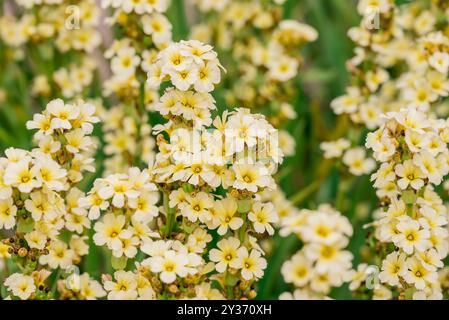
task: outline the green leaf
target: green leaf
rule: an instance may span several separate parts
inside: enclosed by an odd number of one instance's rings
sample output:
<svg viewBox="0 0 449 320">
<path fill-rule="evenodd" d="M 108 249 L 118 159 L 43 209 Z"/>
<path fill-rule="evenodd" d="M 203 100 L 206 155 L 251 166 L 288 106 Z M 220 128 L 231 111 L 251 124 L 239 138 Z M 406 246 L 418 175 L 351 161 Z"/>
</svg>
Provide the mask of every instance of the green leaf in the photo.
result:
<svg viewBox="0 0 449 320">
<path fill-rule="evenodd" d="M 121 270 L 125 269 L 127 264 L 128 258 L 124 256 L 123 256 L 119 258 L 112 256 L 111 259 L 111 263 L 112 267 L 116 270 Z"/>
<path fill-rule="evenodd" d="M 189 33 L 189 29 L 184 7 L 184 0 L 173 0 L 171 5 L 167 13 L 169 19 L 172 24 L 173 28 L 173 37 L 174 41 L 186 40 Z"/>
<path fill-rule="evenodd" d="M 17 231 L 21 233 L 28 233 L 32 231 L 33 231 L 34 225 L 34 221 L 30 218 L 25 220 L 20 219 L 18 223 L 17 224 Z"/>
<path fill-rule="evenodd" d="M 227 272 L 226 275 L 225 282 L 227 286 L 231 286 L 232 287 L 236 285 L 239 280 L 239 277 L 236 275 L 230 274 L 232 273 Z"/>
</svg>

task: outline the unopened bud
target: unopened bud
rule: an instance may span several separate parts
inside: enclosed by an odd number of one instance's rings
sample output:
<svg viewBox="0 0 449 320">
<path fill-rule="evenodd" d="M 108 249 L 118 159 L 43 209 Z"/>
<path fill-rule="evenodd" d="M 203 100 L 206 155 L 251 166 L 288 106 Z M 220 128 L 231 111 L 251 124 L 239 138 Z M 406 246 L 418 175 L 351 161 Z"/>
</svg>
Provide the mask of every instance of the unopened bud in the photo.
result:
<svg viewBox="0 0 449 320">
<path fill-rule="evenodd" d="M 18 250 L 18 255 L 23 258 L 23 257 L 27 256 L 28 252 L 28 250 L 26 248 L 22 247 Z"/>
<path fill-rule="evenodd" d="M 251 290 L 248 294 L 248 298 L 250 299 L 254 299 L 257 295 L 257 292 L 255 290 Z"/>
<path fill-rule="evenodd" d="M 168 288 L 169 292 L 175 294 L 179 292 L 179 291 L 178 287 L 174 284 L 170 285 Z"/>
<path fill-rule="evenodd" d="M 104 284 L 107 281 L 112 281 L 112 276 L 108 274 L 102 274 L 101 276 L 101 280 Z"/>
</svg>

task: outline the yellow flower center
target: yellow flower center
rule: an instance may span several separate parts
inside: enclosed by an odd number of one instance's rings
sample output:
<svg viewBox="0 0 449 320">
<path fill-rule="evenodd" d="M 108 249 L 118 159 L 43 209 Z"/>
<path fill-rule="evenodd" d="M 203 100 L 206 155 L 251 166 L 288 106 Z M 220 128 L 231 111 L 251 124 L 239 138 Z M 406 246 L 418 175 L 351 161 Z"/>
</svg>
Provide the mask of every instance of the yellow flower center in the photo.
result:
<svg viewBox="0 0 449 320">
<path fill-rule="evenodd" d="M 416 240 L 415 239 L 414 235 L 412 234 L 408 234 L 406 238 L 408 239 L 406 240 L 412 241 Z"/>
</svg>

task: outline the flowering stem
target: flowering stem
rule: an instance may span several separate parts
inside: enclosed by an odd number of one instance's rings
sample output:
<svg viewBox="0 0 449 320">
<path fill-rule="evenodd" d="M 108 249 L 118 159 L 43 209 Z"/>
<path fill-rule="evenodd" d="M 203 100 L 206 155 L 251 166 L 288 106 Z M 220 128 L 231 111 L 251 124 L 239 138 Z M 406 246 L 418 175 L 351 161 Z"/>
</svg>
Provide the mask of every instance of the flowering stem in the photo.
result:
<svg viewBox="0 0 449 320">
<path fill-rule="evenodd" d="M 241 243 L 243 243 L 245 238 L 246 232 L 246 226 L 247 228 L 246 221 L 247 213 L 245 212 L 243 212 L 242 215 L 243 224 L 239 230 L 239 239 Z"/>
<path fill-rule="evenodd" d="M 132 160 L 134 166 L 138 166 L 141 162 L 142 148 L 143 150 L 141 132 L 143 117 L 145 112 L 144 101 L 144 84 L 142 81 L 140 84 L 139 92 L 140 92 L 138 101 L 135 102 L 135 110 L 136 118 L 135 118 L 137 126 L 137 150 L 135 155 L 133 161 Z"/>
<path fill-rule="evenodd" d="M 175 220 L 175 213 L 176 213 L 174 208 L 170 208 L 169 203 L 169 195 L 166 191 L 163 194 L 163 204 L 167 215 L 165 228 L 164 233 L 164 237 L 166 238 L 171 234 Z"/>
<path fill-rule="evenodd" d="M 234 299 L 233 288 L 232 286 L 227 286 L 227 294 L 228 298 L 232 300 Z"/>
<path fill-rule="evenodd" d="M 242 199 L 238 201 L 238 211 L 241 215 L 242 221 L 243 219 L 243 224 L 239 230 L 239 234 L 238 232 L 240 242 L 243 243 L 245 238 L 246 232 L 246 226 L 247 228 L 246 222 L 247 218 L 247 214 L 251 209 L 252 202 L 250 198 L 246 198 L 248 199 Z"/>
<path fill-rule="evenodd" d="M 51 297 L 54 298 L 55 298 L 55 295 L 57 287 L 58 279 L 60 278 L 62 271 L 59 267 L 56 272 L 55 280 L 54 280 L 51 290 Z"/>
<path fill-rule="evenodd" d="M 225 281 L 226 293 L 228 299 L 233 300 L 234 298 L 234 293 L 233 289 L 235 284 L 234 281 L 230 280 L 233 278 L 229 271 L 226 271 L 224 277 Z"/>
</svg>

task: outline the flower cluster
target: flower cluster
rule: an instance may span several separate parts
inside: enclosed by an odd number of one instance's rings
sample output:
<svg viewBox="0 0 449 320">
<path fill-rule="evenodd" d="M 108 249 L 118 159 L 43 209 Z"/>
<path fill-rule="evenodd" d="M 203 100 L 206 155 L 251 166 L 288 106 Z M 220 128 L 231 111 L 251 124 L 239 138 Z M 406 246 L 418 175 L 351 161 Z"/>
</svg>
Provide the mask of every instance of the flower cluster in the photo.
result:
<svg viewBox="0 0 449 320">
<path fill-rule="evenodd" d="M 362 18 L 360 25 L 349 30 L 348 35 L 356 45 L 354 57 L 346 63 L 352 78 L 345 94 L 332 101 L 331 106 L 334 112 L 343 120 L 350 118 L 350 126 L 357 129 L 357 135 L 346 131 L 348 139 L 352 134 L 350 145 L 342 144 L 342 140 L 332 141 L 323 146 L 326 158 L 332 157 L 339 158 L 343 149 L 349 148 L 351 144 L 356 144 L 364 139 L 364 127 L 372 130 L 381 126 L 384 120 L 381 115 L 387 112 L 398 111 L 404 107 L 417 109 L 443 118 L 447 111 L 442 103 L 449 93 L 449 81 L 447 76 L 449 64 L 448 38 L 445 34 L 443 26 L 447 24 L 448 18 L 447 8 L 439 1 L 422 1 L 398 5 L 393 1 L 376 1 L 360 0 L 357 9 Z M 345 163 L 351 173 L 358 175 L 352 164 Z M 371 170 L 363 170 L 366 175 Z M 438 17 L 442 18 L 440 22 L 436 21 Z"/>
<path fill-rule="evenodd" d="M 101 44 L 101 38 L 97 28 L 99 23 L 100 13 L 99 9 L 93 0 L 68 1 L 64 0 L 57 1 L 17 1 L 19 6 L 23 7 L 22 14 L 10 13 L 0 17 L 0 39 L 7 45 L 5 59 L 19 62 L 23 64 L 29 64 L 29 68 L 32 72 L 33 81 L 31 85 L 33 96 L 48 98 L 60 96 L 67 98 L 72 98 L 76 95 L 80 95 L 92 82 L 94 70 L 93 61 L 85 56 L 93 51 Z M 66 54 L 77 58 L 70 65 L 66 65 L 63 58 Z M 49 72 L 43 71 L 49 68 L 48 61 L 53 61 L 50 66 L 53 70 Z"/>
<path fill-rule="evenodd" d="M 164 14 L 170 5 L 170 0 L 144 1 L 118 1 L 102 0 L 102 8 L 113 10 L 112 16 L 107 19 L 108 24 L 117 27 L 121 31 L 120 35 L 105 52 L 104 56 L 109 59 L 112 76 L 104 82 L 104 93 L 106 97 L 115 94 L 121 102 L 109 110 L 102 113 L 106 144 L 105 151 L 110 158 L 105 163 L 107 173 L 125 171 L 134 165 L 138 165 L 142 162 L 148 164 L 154 155 L 154 141 L 150 135 L 151 131 L 147 111 L 154 110 L 154 105 L 159 99 L 159 87 L 150 87 L 145 83 L 146 73 L 152 69 L 159 50 L 163 49 L 171 42 L 172 34 L 172 26 Z"/>
<path fill-rule="evenodd" d="M 342 162 L 348 169 L 351 174 L 358 176 L 371 173 L 375 168 L 375 161 L 371 157 L 367 156 L 365 148 L 360 147 L 356 147 L 350 148 L 351 143 L 347 139 L 341 138 L 334 141 L 330 141 L 322 142 L 320 145 L 321 150 L 324 152 L 324 158 L 327 159 L 342 158 Z"/>
<path fill-rule="evenodd" d="M 118 105 L 108 109 L 101 109 L 98 114 L 102 118 L 105 145 L 103 149 L 104 153 L 109 157 L 104 160 L 105 169 L 104 174 L 107 175 L 115 173 L 126 173 L 128 169 L 140 161 L 149 164 L 154 158 L 154 153 L 155 141 L 151 135 L 151 127 L 148 121 L 148 114 L 143 114 L 138 121 L 135 113 L 128 114 L 129 109 L 122 105 Z"/>
<path fill-rule="evenodd" d="M 101 38 L 99 33 L 96 29 L 99 22 L 99 17 L 100 13 L 99 9 L 93 0 L 88 0 L 70 1 L 62 0 L 36 1 L 20 0 L 16 2 L 25 9 L 23 15 L 18 19 L 12 15 L 6 15 L 1 18 L 0 23 L 1 37 L 4 42 L 13 47 L 19 47 L 28 42 L 38 43 L 48 41 L 54 41 L 57 49 L 63 53 L 73 50 L 91 52 L 101 43 Z"/>
<path fill-rule="evenodd" d="M 289 121 L 296 118 L 296 113 L 290 103 L 296 92 L 294 88 L 295 80 L 302 62 L 299 50 L 305 43 L 315 41 L 318 35 L 316 31 L 308 25 L 292 20 L 282 20 L 282 1 L 258 1 L 254 0 L 242 1 L 210 1 L 199 0 L 195 3 L 206 16 L 206 22 L 195 26 L 192 31 L 192 37 L 205 42 L 213 42 L 218 47 L 226 52 L 229 57 L 227 80 L 233 79 L 225 82 L 226 89 L 225 98 L 229 104 L 235 104 L 254 109 L 267 115 L 268 119 L 275 127 L 280 128 Z M 280 145 L 285 154 L 290 156 L 294 154 L 295 146 L 294 140 L 286 130 L 281 130 L 279 134 Z"/>
<path fill-rule="evenodd" d="M 93 124 L 99 121 L 95 114 L 95 106 L 81 101 L 75 104 L 65 104 L 61 99 L 50 101 L 42 113 L 36 114 L 27 124 L 28 129 L 37 130 L 34 135 L 37 147 L 31 151 L 10 148 L 5 151 L 6 157 L 0 159 L 0 228 L 14 231 L 15 235 L 2 241 L 12 258 L 20 267 L 24 274 L 14 274 L 9 277 L 6 284 L 14 297 L 22 298 L 27 297 L 34 293 L 37 299 L 42 294 L 47 294 L 45 286 L 35 285 L 30 274 L 41 266 L 47 266 L 51 269 L 60 268 L 64 270 L 80 262 L 82 256 L 88 253 L 87 237 L 82 234 L 84 230 L 90 228 L 90 222 L 87 211 L 78 205 L 78 199 L 84 195 L 75 185 L 82 180 L 84 172 L 95 170 L 91 156 L 97 145 L 90 136 L 93 130 Z M 48 275 L 40 274 L 39 279 L 43 282 Z M 63 235 L 71 234 L 70 240 L 66 242 Z"/>
<path fill-rule="evenodd" d="M 348 251 L 344 250 L 348 243 L 353 231 L 349 220 L 327 204 L 321 204 L 316 211 L 304 209 L 297 214 L 292 214 L 282 219 L 280 234 L 286 236 L 293 234 L 299 237 L 303 244 L 302 248 L 283 264 L 281 271 L 285 281 L 294 285 L 296 289 L 293 295 L 288 292 L 281 295 L 280 299 L 321 299 L 326 297 L 333 287 L 338 287 L 351 278 L 352 274 L 352 254 Z"/>
<path fill-rule="evenodd" d="M 93 60 L 86 58 L 79 64 L 72 64 L 67 67 L 63 67 L 55 71 L 53 75 L 53 79 L 63 97 L 70 99 L 79 96 L 85 96 L 84 92 L 86 91 L 93 81 L 96 64 Z M 51 92 L 51 87 L 48 80 L 45 75 L 37 75 L 33 82 L 32 89 L 34 95 L 49 97 Z"/>
<path fill-rule="evenodd" d="M 127 258 L 134 258 L 137 253 L 137 249 L 145 242 L 150 240 L 150 236 L 155 233 L 150 229 L 149 223 L 158 215 L 159 210 L 156 205 L 159 200 L 159 194 L 154 184 L 150 182 L 150 176 L 147 171 L 133 167 L 129 169 L 128 174 L 114 174 L 102 179 L 97 179 L 93 187 L 89 192 L 87 196 L 79 200 L 79 205 L 88 211 L 88 216 L 90 220 L 97 220 L 100 216 L 101 211 L 106 211 L 100 222 L 97 222 L 94 227 L 95 232 L 93 239 L 96 245 L 101 246 L 105 246 L 112 251 L 113 257 L 118 258 L 122 258 L 124 264 Z"/>
<path fill-rule="evenodd" d="M 109 299 L 186 298 L 254 298 L 253 283 L 262 276 L 267 264 L 256 237 L 274 234 L 273 224 L 279 220 L 272 203 L 262 201 L 259 192 L 276 187 L 272 175 L 282 159 L 282 152 L 277 148 L 275 130 L 262 116 L 252 114 L 246 109 L 236 109 L 212 120 L 210 111 L 216 108 L 210 92 L 220 79 L 219 62 L 212 47 L 196 41 L 184 41 L 170 45 L 159 53 L 153 71 L 149 71 L 148 82 L 158 86 L 160 81 L 169 80 L 173 86 L 166 89 L 156 108 L 169 122 L 155 127 L 159 151 L 148 171 L 131 168 L 128 174 L 114 174 L 95 182 L 94 187 L 80 203 L 89 213 L 89 218 L 96 219 L 105 210 L 105 215 L 95 225 L 94 242 L 100 246 L 106 245 L 112 252 L 112 265 L 118 270 L 113 277 L 103 280 Z M 141 252 L 146 255 L 145 259 L 136 261 L 136 271 L 123 271 L 129 258 L 142 256 Z M 212 249 L 208 246 L 216 233 L 222 238 Z M 216 282 L 220 289 L 212 289 L 211 282 Z M 195 118 L 202 114 L 202 120 Z"/>
<path fill-rule="evenodd" d="M 375 238 L 382 243 L 378 253 L 383 259 L 379 277 L 381 282 L 393 290 L 401 298 L 442 298 L 437 272 L 443 265 L 442 260 L 448 255 L 447 232 L 448 213 L 446 208 L 438 194 L 434 191 L 434 187 L 440 184 L 443 177 L 449 173 L 448 126 L 447 121 L 430 118 L 415 107 L 385 114 L 386 122 L 376 131 L 368 135 L 366 146 L 374 150 L 374 156 L 381 166 L 372 177 L 384 210 L 377 214 Z"/>
</svg>

